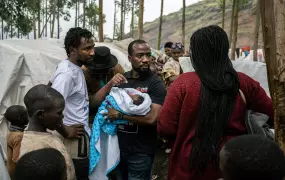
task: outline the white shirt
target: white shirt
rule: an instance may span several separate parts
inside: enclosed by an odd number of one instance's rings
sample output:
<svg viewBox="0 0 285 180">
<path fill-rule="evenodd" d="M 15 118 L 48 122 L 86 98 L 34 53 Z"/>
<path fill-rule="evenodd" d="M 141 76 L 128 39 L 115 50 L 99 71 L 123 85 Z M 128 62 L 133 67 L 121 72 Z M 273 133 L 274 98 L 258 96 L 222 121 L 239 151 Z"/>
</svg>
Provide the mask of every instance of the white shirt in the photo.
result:
<svg viewBox="0 0 285 180">
<path fill-rule="evenodd" d="M 85 130 L 90 136 L 90 129 L 88 124 L 89 116 L 89 103 L 87 87 L 84 75 L 82 69 L 68 60 L 63 60 L 58 66 L 54 75 L 51 77 L 50 82 L 52 83 L 52 87 L 58 91 L 64 96 L 65 102 L 64 116 L 63 123 L 68 126 L 74 125 L 76 124 L 80 124 L 84 125 Z"/>
</svg>

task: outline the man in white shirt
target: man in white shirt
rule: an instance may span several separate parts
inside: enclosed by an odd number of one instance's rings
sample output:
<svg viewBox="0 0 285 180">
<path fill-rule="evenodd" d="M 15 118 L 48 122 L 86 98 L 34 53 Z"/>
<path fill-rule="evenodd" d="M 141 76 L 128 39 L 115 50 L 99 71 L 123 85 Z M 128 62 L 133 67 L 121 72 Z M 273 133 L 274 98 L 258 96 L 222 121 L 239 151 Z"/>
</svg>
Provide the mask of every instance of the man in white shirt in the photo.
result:
<svg viewBox="0 0 285 180">
<path fill-rule="evenodd" d="M 72 28 L 67 32 L 64 43 L 66 52 L 68 57 L 59 64 L 55 73 L 50 80 L 50 85 L 64 96 L 65 100 L 64 119 L 63 118 L 64 127 L 57 130 L 61 135 L 69 139 L 63 139 L 64 143 L 72 158 L 74 163 L 77 179 L 82 180 L 88 179 L 88 175 L 89 161 L 88 157 L 89 149 L 89 140 L 90 130 L 88 122 L 89 110 L 89 101 L 86 83 L 81 66 L 87 64 L 88 61 L 92 61 L 94 54 L 94 42 L 92 33 L 88 30 L 77 27 L 76 28 Z"/>
</svg>

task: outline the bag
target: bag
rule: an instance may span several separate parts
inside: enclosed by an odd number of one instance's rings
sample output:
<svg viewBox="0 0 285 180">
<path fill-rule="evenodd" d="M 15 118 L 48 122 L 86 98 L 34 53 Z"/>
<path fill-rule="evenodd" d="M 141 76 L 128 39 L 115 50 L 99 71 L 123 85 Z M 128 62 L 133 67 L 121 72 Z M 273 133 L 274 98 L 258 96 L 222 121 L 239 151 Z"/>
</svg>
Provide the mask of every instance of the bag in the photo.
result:
<svg viewBox="0 0 285 180">
<path fill-rule="evenodd" d="M 260 135 L 269 139 L 274 140 L 274 133 L 270 130 L 270 126 L 266 123 L 269 119 L 270 118 L 266 115 L 261 113 L 255 112 L 251 110 L 246 110 L 245 123 L 247 130 L 248 134 L 253 134 Z M 245 104 L 247 104 L 246 99 L 242 91 L 240 90 L 239 89 L 242 98 Z"/>
</svg>

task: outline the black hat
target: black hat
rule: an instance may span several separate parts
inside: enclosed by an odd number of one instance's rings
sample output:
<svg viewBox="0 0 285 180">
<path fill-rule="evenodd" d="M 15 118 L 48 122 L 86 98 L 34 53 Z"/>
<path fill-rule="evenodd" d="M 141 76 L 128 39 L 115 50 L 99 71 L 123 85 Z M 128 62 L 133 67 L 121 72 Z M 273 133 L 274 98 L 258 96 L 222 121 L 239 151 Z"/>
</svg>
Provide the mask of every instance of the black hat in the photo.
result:
<svg viewBox="0 0 285 180">
<path fill-rule="evenodd" d="M 85 65 L 89 71 L 91 71 L 102 70 L 111 68 L 118 64 L 118 62 L 117 58 L 113 55 L 111 53 L 109 48 L 105 46 L 99 46 L 94 48 L 95 52 L 95 57 L 94 55 L 93 60 Z"/>
</svg>

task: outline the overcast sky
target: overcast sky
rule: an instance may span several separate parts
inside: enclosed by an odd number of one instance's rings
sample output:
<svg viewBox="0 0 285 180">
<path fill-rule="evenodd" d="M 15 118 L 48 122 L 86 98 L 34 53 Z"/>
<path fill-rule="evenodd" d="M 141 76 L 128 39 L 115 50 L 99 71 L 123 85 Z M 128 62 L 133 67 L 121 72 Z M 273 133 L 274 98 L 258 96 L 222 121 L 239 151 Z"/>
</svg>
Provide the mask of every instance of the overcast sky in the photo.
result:
<svg viewBox="0 0 285 180">
<path fill-rule="evenodd" d="M 113 30 L 114 8 L 114 0 L 103 0 L 103 12 L 106 16 L 106 22 L 104 25 L 104 34 L 108 35 L 109 37 L 113 37 Z M 159 0 L 145 0 L 144 22 L 149 22 L 154 20 L 160 16 L 160 5 L 161 1 Z M 164 15 L 180 10 L 182 7 L 182 0 L 164 0 Z M 68 22 L 62 20 L 61 22 L 61 26 L 63 30 L 61 33 L 61 38 L 63 38 L 68 30 L 70 28 L 74 26 L 75 22 L 74 15 L 75 13 L 73 9 L 70 12 L 72 17 L 70 21 Z M 129 16 L 126 20 L 126 25 L 125 29 L 127 33 L 130 29 L 129 26 L 130 17 Z M 186 6 L 197 2 L 201 0 L 186 0 Z M 117 18 L 120 19 L 120 14 L 118 14 Z"/>
</svg>

